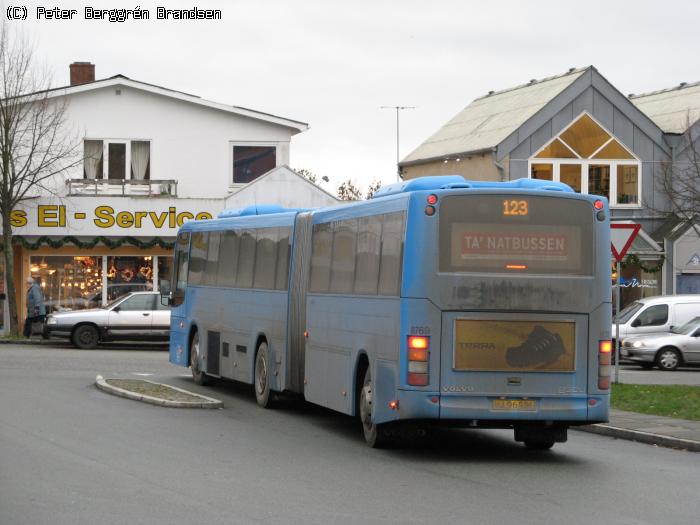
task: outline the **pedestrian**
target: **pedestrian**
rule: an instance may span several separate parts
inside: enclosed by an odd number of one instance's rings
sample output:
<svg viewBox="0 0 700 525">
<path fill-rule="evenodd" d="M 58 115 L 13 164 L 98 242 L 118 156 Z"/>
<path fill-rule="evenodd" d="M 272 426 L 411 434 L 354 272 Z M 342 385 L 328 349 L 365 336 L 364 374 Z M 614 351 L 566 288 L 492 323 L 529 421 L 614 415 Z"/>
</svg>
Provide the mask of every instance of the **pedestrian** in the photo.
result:
<svg viewBox="0 0 700 525">
<path fill-rule="evenodd" d="M 38 283 L 30 276 L 27 280 L 27 316 L 24 329 L 24 337 L 31 337 L 32 333 L 32 323 L 43 323 L 45 318 L 46 312 L 43 293 Z"/>
</svg>

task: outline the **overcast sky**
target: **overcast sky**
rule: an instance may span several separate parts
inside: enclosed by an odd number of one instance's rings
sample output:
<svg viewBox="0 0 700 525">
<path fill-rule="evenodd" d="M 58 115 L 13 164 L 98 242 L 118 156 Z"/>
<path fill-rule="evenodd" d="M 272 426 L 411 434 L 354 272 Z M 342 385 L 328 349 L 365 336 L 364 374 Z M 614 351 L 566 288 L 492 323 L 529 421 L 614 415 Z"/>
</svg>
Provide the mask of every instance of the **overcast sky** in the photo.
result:
<svg viewBox="0 0 700 525">
<path fill-rule="evenodd" d="M 79 9 L 77 20 L 11 22 L 23 26 L 36 42 L 37 55 L 53 70 L 55 85 L 69 84 L 68 63 L 87 60 L 96 64 L 97 79 L 120 73 L 134 79 L 192 93 L 213 101 L 245 107 L 309 123 L 311 129 L 292 138 L 290 165 L 330 177 L 330 190 L 347 177 L 364 187 L 375 177 L 386 183 L 396 180 L 396 144 L 395 111 L 378 109 L 383 105 L 417 106 L 401 113 L 401 159 L 477 96 L 566 71 L 570 67 L 593 65 L 624 94 L 644 92 L 700 80 L 700 43 L 699 39 L 700 1 L 483 1 L 284 0 L 178 1 L 170 0 L 133 2 L 52 0 L 46 3 L 30 0 L 25 5 Z M 151 20 L 116 23 L 83 20 L 83 8 L 133 8 L 137 6 L 151 10 Z M 156 21 L 155 8 L 160 5 L 170 8 L 221 8 L 222 21 Z"/>
</svg>

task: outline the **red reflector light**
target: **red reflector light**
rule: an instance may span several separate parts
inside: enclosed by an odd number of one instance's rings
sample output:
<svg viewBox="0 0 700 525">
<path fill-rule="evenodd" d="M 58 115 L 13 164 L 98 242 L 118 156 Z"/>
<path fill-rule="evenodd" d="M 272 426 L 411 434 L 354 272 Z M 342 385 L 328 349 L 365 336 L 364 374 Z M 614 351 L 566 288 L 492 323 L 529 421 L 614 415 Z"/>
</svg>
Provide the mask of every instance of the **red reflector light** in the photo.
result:
<svg viewBox="0 0 700 525">
<path fill-rule="evenodd" d="M 594 203 L 594 208 L 597 210 L 602 210 L 604 206 L 604 204 L 602 200 L 596 200 Z"/>
<path fill-rule="evenodd" d="M 432 194 L 427 197 L 427 203 L 430 205 L 434 205 L 437 203 L 438 199 L 437 195 Z"/>
<path fill-rule="evenodd" d="M 527 265 L 517 264 L 507 264 L 506 267 L 506 269 L 513 270 L 525 270 L 529 267 Z"/>
<path fill-rule="evenodd" d="M 399 404 L 398 400 L 391 400 L 388 405 L 390 409 L 395 410 L 397 410 L 399 406 Z"/>
<path fill-rule="evenodd" d="M 413 361 L 426 362 L 428 361 L 428 350 L 423 348 L 409 348 L 408 353 L 408 357 L 409 361 Z"/>
<path fill-rule="evenodd" d="M 413 373 L 409 372 L 407 379 L 408 384 L 414 386 L 426 386 L 428 383 L 428 374 L 422 373 Z"/>
<path fill-rule="evenodd" d="M 428 349 L 429 345 L 429 337 L 423 336 L 408 336 L 408 349 Z"/>
<path fill-rule="evenodd" d="M 434 215 L 436 211 L 435 207 L 429 205 L 425 207 L 425 214 L 428 216 L 432 216 Z"/>
<path fill-rule="evenodd" d="M 608 340 L 604 340 L 599 342 L 599 352 L 602 353 L 611 353 L 612 351 L 612 341 Z"/>
</svg>

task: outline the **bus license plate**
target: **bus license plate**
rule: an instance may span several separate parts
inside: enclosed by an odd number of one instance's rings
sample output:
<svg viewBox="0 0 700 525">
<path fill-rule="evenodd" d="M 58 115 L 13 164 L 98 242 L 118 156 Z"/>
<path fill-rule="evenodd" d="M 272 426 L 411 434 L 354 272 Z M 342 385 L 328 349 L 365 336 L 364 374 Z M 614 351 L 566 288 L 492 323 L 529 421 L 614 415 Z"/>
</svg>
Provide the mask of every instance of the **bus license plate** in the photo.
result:
<svg viewBox="0 0 700 525">
<path fill-rule="evenodd" d="M 492 410 L 504 410 L 527 411 L 535 411 L 536 407 L 535 400 L 529 399 L 494 399 L 492 402 Z"/>
</svg>

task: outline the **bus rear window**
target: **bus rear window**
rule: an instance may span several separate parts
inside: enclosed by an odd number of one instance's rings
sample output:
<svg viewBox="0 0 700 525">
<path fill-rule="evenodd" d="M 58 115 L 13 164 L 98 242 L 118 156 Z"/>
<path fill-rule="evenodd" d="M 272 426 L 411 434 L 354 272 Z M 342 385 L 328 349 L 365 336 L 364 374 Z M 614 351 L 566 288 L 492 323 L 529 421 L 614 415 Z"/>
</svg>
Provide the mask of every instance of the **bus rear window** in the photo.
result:
<svg viewBox="0 0 700 525">
<path fill-rule="evenodd" d="M 533 196 L 462 195 L 445 197 L 440 207 L 440 243 L 439 266 L 440 272 L 453 273 L 469 272 L 580 275 L 591 275 L 594 254 L 593 233 L 593 216 L 591 207 L 587 202 L 564 198 Z"/>
</svg>

